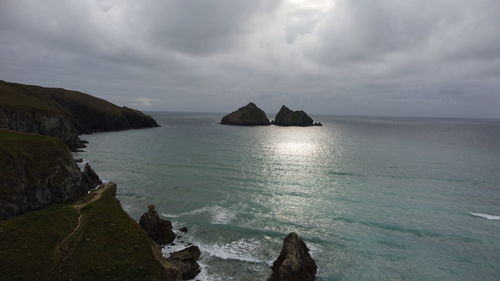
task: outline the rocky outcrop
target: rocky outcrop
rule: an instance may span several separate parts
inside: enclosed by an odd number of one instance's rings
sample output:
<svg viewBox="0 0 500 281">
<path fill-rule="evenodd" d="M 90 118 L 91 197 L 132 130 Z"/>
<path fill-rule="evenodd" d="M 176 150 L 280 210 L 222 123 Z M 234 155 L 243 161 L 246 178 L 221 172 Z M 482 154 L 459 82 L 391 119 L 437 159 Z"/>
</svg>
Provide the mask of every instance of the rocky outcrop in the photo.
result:
<svg viewBox="0 0 500 281">
<path fill-rule="evenodd" d="M 0 130 L 0 220 L 11 218 L 31 210 L 39 209 L 52 204 L 76 200 L 100 182 L 98 176 L 87 166 L 83 174 L 74 161 L 70 152 L 61 140 L 57 138 L 17 132 L 6 130 Z"/>
<path fill-rule="evenodd" d="M 84 167 L 84 169 L 82 173 L 82 184 L 87 190 L 93 189 L 97 187 L 102 184 L 102 182 L 98 176 L 88 163 L 86 163 Z"/>
<path fill-rule="evenodd" d="M 200 267 L 197 261 L 201 255 L 199 248 L 196 246 L 192 246 L 187 248 L 180 251 L 174 253 L 167 258 L 167 261 L 171 263 L 176 266 L 181 272 L 183 280 L 187 280 L 192 279 L 200 272 Z"/>
<path fill-rule="evenodd" d="M 141 216 L 139 223 L 152 240 L 156 242 L 157 244 L 162 245 L 170 243 L 175 239 L 175 235 L 172 230 L 172 225 L 170 221 L 161 219 L 155 209 L 154 205 L 148 206 L 148 211 Z"/>
<path fill-rule="evenodd" d="M 280 254 L 277 260 L 273 263 L 272 270 L 272 274 L 267 281 L 311 281 L 315 279 L 315 275 L 317 271 L 317 267 L 314 261 L 309 254 L 309 250 L 303 240 L 295 233 L 290 233 L 284 240 L 283 246 Z"/>
<path fill-rule="evenodd" d="M 59 137 L 72 149 L 84 147 L 84 143 L 78 138 L 78 134 L 96 132 L 155 127 L 159 127 L 154 119 L 139 111 L 125 107 L 119 107 L 102 99 L 80 92 L 54 88 L 48 88 L 0 81 L 0 128 Z"/>
<path fill-rule="evenodd" d="M 257 107 L 254 103 L 250 102 L 250 103 L 243 107 L 242 107 L 235 111 L 223 117 L 220 124 L 227 125 L 254 126 L 265 125 L 270 125 L 270 121 L 264 111 Z"/>
<path fill-rule="evenodd" d="M 277 114 L 273 123 L 274 125 L 283 126 L 314 126 L 313 119 L 307 115 L 304 111 L 293 111 L 284 105 L 283 105 L 280 110 Z"/>
<path fill-rule="evenodd" d="M 17 131 L 33 133 L 61 138 L 69 147 L 74 149 L 84 147 L 84 145 L 78 137 L 79 133 L 73 125 L 68 116 L 61 113 L 47 111 L 27 110 L 23 110 L 12 108 L 2 107 L 0 104 L 0 127 Z"/>
</svg>

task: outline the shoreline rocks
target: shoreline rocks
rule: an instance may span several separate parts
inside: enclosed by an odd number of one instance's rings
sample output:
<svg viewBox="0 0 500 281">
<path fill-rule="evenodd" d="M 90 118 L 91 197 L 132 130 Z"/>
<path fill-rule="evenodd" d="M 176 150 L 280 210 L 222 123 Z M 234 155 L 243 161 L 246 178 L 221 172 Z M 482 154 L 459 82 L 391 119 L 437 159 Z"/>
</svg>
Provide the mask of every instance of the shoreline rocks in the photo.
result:
<svg viewBox="0 0 500 281">
<path fill-rule="evenodd" d="M 170 221 L 161 219 L 155 209 L 155 205 L 150 205 L 147 212 L 142 215 L 140 219 L 139 224 L 145 231 L 151 239 L 160 245 L 168 244 L 173 242 L 175 238 L 175 234 L 172 230 L 172 225 Z"/>
<path fill-rule="evenodd" d="M 192 279 L 201 272 L 200 266 L 197 262 L 201 254 L 200 249 L 196 246 L 191 246 L 180 251 L 172 253 L 166 260 L 171 263 L 178 267 L 181 273 L 183 280 L 187 280 Z"/>
<path fill-rule="evenodd" d="M 295 233 L 290 233 L 284 240 L 283 246 L 280 255 L 274 262 L 272 266 L 272 274 L 266 281 L 311 281 L 315 280 L 315 276 L 317 271 L 317 267 L 315 262 L 309 254 L 309 250 L 303 240 Z"/>
<path fill-rule="evenodd" d="M 256 106 L 254 103 L 250 102 L 250 103 L 229 114 L 228 114 L 221 119 L 220 124 L 225 125 L 253 126 L 267 126 L 271 124 L 265 112 Z"/>
<path fill-rule="evenodd" d="M 84 169 L 82 173 L 82 182 L 87 190 L 93 189 L 102 184 L 103 183 L 99 177 L 96 173 L 90 166 L 87 162 L 84 167 Z"/>
</svg>

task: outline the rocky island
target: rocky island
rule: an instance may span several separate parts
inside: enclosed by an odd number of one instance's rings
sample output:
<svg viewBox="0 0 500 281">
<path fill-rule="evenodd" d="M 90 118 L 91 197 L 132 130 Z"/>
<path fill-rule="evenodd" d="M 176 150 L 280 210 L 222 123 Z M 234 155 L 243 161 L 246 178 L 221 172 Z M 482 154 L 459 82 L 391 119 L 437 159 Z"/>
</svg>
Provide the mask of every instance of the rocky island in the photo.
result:
<svg viewBox="0 0 500 281">
<path fill-rule="evenodd" d="M 273 123 L 274 125 L 281 126 L 322 126 L 322 123 L 314 123 L 312 118 L 303 111 L 302 110 L 294 111 L 290 110 L 287 106 L 283 105 L 277 114 Z"/>
<path fill-rule="evenodd" d="M 257 126 L 262 125 L 266 126 L 271 124 L 265 112 L 261 109 L 257 107 L 254 103 L 250 102 L 250 103 L 243 107 L 242 107 L 235 111 L 223 117 L 220 124 L 227 125 L 253 126 Z"/>
<path fill-rule="evenodd" d="M 250 103 L 223 117 L 219 124 L 226 125 L 253 126 L 263 125 L 265 126 L 269 125 L 286 126 L 298 126 L 302 127 L 311 126 L 322 126 L 321 122 L 313 122 L 313 119 L 302 110 L 294 111 L 283 105 L 277 114 L 274 121 L 269 121 L 265 112 L 256 106 L 254 103 L 250 102 Z"/>
</svg>

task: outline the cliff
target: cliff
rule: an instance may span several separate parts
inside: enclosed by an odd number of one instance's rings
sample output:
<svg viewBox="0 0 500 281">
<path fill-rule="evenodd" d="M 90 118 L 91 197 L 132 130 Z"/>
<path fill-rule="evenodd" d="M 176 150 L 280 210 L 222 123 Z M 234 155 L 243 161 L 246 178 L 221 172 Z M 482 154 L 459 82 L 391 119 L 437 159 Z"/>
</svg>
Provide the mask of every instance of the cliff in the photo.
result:
<svg viewBox="0 0 500 281">
<path fill-rule="evenodd" d="M 67 202 L 79 198 L 90 189 L 95 187 L 100 183 L 99 179 L 88 165 L 82 173 L 75 163 L 70 152 L 64 143 L 58 138 L 18 132 L 0 129 L 0 220 L 7 219 L 32 210 L 39 209 L 54 203 Z"/>
<path fill-rule="evenodd" d="M 220 123 L 226 125 L 254 126 L 261 125 L 270 125 L 269 118 L 268 120 L 267 116 L 264 111 L 257 107 L 254 103 L 250 102 L 249 104 L 223 117 Z"/>
<path fill-rule="evenodd" d="M 273 123 L 274 125 L 281 126 L 311 126 L 315 125 L 312 118 L 307 115 L 304 111 L 293 111 L 284 105 L 283 105 L 280 110 L 277 114 Z"/>
<path fill-rule="evenodd" d="M 59 137 L 72 149 L 83 147 L 82 141 L 78 138 L 78 134 L 96 132 L 155 127 L 159 126 L 154 119 L 139 111 L 125 107 L 119 107 L 104 100 L 84 93 L 57 88 L 48 88 L 0 81 L 0 127 L 18 131 L 28 132 Z"/>
<path fill-rule="evenodd" d="M 75 280 L 139 280 L 154 281 L 181 280 L 182 274 L 178 266 L 168 261 L 162 257 L 158 246 L 153 242 L 136 222 L 126 214 L 115 197 L 117 185 L 109 183 L 71 204 L 58 204 L 39 210 L 30 212 L 12 219 L 0 222 L 0 280 Z"/>
</svg>

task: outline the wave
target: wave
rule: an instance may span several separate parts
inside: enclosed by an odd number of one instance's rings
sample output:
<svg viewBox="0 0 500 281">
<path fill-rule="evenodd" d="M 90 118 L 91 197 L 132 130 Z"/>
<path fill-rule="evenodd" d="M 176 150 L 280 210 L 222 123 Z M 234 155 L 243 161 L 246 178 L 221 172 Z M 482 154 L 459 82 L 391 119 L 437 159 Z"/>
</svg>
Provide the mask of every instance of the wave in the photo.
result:
<svg viewBox="0 0 500 281">
<path fill-rule="evenodd" d="M 469 213 L 471 216 L 484 218 L 488 220 L 500 220 L 500 216 L 491 215 L 482 213 L 477 213 L 469 212 Z"/>
<path fill-rule="evenodd" d="M 217 243 L 208 245 L 202 244 L 198 245 L 202 252 L 210 256 L 216 257 L 225 260 L 236 260 L 245 262 L 256 263 L 264 263 L 266 262 L 255 257 L 252 253 L 260 246 L 260 242 L 256 240 L 252 239 L 245 240 L 244 238 L 230 243 L 224 244 Z"/>
<path fill-rule="evenodd" d="M 211 224 L 229 224 L 236 216 L 235 212 L 217 205 L 212 206 L 208 206 L 198 209 L 191 211 L 178 214 L 174 214 L 162 213 L 162 216 L 169 218 L 177 218 L 182 216 L 193 215 L 208 213 L 211 218 L 210 220 Z"/>
</svg>

